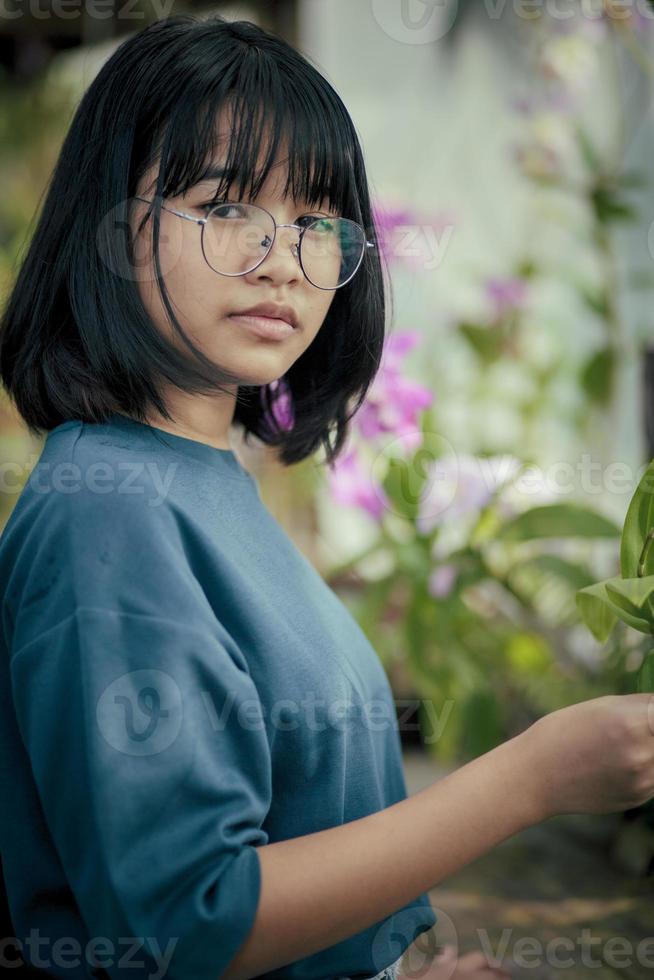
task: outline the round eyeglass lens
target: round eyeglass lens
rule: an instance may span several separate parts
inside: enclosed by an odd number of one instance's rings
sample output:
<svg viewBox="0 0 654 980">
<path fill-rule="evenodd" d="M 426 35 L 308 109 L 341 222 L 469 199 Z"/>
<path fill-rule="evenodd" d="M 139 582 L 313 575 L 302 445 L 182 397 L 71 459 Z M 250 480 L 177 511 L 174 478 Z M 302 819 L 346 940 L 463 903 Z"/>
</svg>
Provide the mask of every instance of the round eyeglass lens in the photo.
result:
<svg viewBox="0 0 654 980">
<path fill-rule="evenodd" d="M 361 261 L 365 245 L 365 234 L 362 227 L 349 219 L 326 217 L 314 220 L 306 226 L 301 240 L 300 253 L 300 260 L 306 276 L 317 287 L 325 289 L 333 289 L 345 284 L 355 273 Z"/>
<path fill-rule="evenodd" d="M 209 214 L 202 233 L 202 250 L 208 265 L 217 272 L 226 275 L 241 275 L 254 269 L 268 253 L 275 234 L 275 226 L 271 215 L 262 209 L 254 205 L 224 202 L 213 208 Z"/>
</svg>

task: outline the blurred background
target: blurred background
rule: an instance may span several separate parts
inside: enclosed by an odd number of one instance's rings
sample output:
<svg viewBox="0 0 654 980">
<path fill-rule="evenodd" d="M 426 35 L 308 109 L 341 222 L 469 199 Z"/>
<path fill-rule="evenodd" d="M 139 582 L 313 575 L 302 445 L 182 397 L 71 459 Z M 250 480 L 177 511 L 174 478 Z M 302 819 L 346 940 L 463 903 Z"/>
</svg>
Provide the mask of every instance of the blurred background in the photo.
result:
<svg viewBox="0 0 654 980">
<path fill-rule="evenodd" d="M 266 447 L 235 442 L 235 450 L 259 481 L 261 495 L 296 543 L 346 602 L 381 656 L 395 693 L 410 793 L 517 733 L 546 711 L 601 694 L 634 692 L 649 639 L 620 621 L 608 637 L 581 618 L 577 591 L 619 573 L 620 534 L 630 500 L 654 452 L 654 5 L 647 0 L 294 0 L 208 4 L 171 0 L 1 0 L 0 25 L 0 305 L 11 288 L 63 138 L 79 100 L 106 58 L 125 37 L 159 18 L 187 11 L 254 21 L 286 37 L 328 77 L 347 105 L 363 143 L 392 302 L 384 362 L 335 468 L 316 458 L 285 470 Z M 654 962 L 654 807 L 599 818 L 559 817 L 518 835 L 432 891 L 439 941 L 491 952 L 504 940 L 516 976 L 650 977 Z M 0 399 L 0 523 L 4 524 L 41 450 L 2 392 Z M 531 940 L 528 956 L 518 943 Z"/>
</svg>

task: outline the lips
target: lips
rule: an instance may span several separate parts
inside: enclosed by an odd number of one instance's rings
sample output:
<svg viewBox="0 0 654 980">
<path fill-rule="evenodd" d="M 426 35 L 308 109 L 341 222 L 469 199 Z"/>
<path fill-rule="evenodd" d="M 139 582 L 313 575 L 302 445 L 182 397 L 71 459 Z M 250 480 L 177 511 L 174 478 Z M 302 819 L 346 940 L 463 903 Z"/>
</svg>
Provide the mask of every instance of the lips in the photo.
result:
<svg viewBox="0 0 654 980">
<path fill-rule="evenodd" d="M 262 303 L 247 309 L 237 311 L 233 311 L 230 315 L 235 316 L 243 315 L 267 317 L 282 320 L 290 324 L 293 328 L 297 328 L 299 324 L 299 319 L 295 311 L 292 307 L 285 305 L 270 303 Z"/>
</svg>

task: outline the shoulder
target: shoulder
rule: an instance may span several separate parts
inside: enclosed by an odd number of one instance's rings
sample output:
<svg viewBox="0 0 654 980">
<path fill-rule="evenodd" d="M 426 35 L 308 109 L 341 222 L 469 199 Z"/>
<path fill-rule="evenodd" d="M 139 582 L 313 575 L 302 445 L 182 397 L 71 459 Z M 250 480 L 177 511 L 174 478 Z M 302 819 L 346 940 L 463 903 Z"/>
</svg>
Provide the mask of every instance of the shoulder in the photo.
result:
<svg viewBox="0 0 654 980">
<path fill-rule="evenodd" d="M 172 531 L 175 526 L 175 507 L 171 490 L 178 463 L 163 455 L 159 457 L 149 456 L 104 438 L 101 428 L 72 422 L 59 427 L 49 434 L 39 457 L 30 473 L 16 506 L 16 520 L 26 514 L 30 526 L 39 524 L 39 535 L 56 532 L 68 528 L 83 543 L 84 535 L 104 527 L 118 533 L 130 532 L 138 536 L 149 527 L 166 527 Z"/>
<path fill-rule="evenodd" d="M 44 494 L 53 494 L 61 500 L 66 498 L 87 508 L 100 499 L 106 500 L 106 509 L 122 512 L 129 508 L 129 502 L 142 502 L 144 512 L 162 513 L 172 504 L 171 486 L 180 464 L 174 456 L 164 450 L 158 453 L 146 452 L 138 442 L 117 440 L 114 434 L 108 437 L 101 426 L 91 426 L 78 422 L 70 422 L 50 433 L 43 448 L 42 454 L 29 479 L 33 489 Z"/>
<path fill-rule="evenodd" d="M 159 468 L 157 461 L 140 459 L 138 454 L 117 451 L 115 446 L 105 446 L 96 438 L 82 438 L 76 426 L 53 432 L 54 438 L 48 438 L 40 456 L 29 475 L 0 540 L 0 575 L 15 586 L 47 568 L 77 570 L 78 575 L 96 571 L 110 557 L 117 568 L 132 563 L 137 552 L 150 555 L 153 563 L 166 564 L 177 561 L 184 554 L 183 523 L 170 493 L 165 464 Z"/>
<path fill-rule="evenodd" d="M 95 441 L 65 439 L 49 441 L 29 476 L 0 541 L 0 579 L 3 583 L 6 635 L 21 646 L 34 632 L 43 632 L 81 607 L 157 617 L 174 615 L 182 622 L 211 619 L 191 562 L 186 522 L 165 490 L 165 482 L 152 466 L 143 466 L 128 453 L 100 453 Z"/>
</svg>

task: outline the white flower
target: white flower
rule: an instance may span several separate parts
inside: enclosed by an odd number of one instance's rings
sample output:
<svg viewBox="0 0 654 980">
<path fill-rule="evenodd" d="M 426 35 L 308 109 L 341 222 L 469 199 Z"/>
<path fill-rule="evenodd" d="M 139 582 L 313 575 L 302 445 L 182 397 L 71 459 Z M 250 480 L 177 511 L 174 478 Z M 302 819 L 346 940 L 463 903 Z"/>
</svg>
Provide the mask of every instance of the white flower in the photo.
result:
<svg viewBox="0 0 654 980">
<path fill-rule="evenodd" d="M 509 455 L 489 457 L 479 457 L 469 454 L 450 453 L 438 458 L 429 467 L 419 506 L 417 525 L 420 533 L 427 534 L 435 527 L 445 522 L 449 524 L 475 518 L 497 489 L 516 474 L 522 465 L 518 459 Z"/>
<path fill-rule="evenodd" d="M 587 90 L 591 84 L 597 68 L 598 61 L 597 52 L 590 40 L 583 36 L 571 34 L 552 38 L 544 47 L 541 58 L 541 66 L 547 74 L 558 79 L 571 90 L 579 93 Z"/>
</svg>

